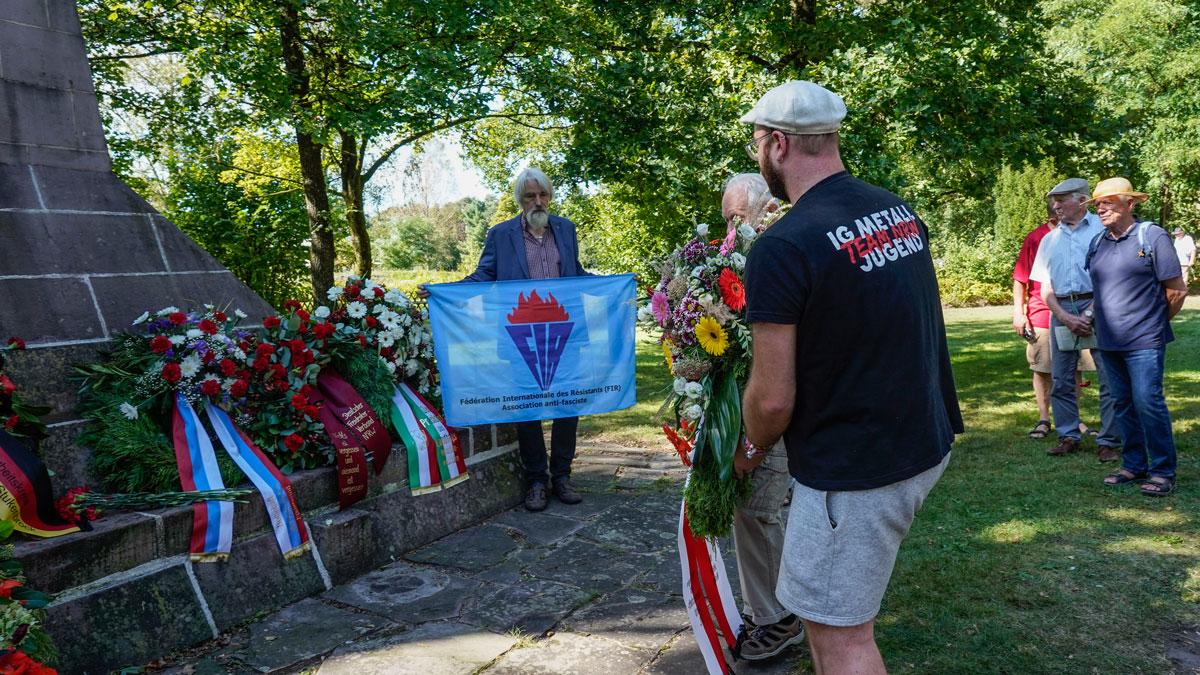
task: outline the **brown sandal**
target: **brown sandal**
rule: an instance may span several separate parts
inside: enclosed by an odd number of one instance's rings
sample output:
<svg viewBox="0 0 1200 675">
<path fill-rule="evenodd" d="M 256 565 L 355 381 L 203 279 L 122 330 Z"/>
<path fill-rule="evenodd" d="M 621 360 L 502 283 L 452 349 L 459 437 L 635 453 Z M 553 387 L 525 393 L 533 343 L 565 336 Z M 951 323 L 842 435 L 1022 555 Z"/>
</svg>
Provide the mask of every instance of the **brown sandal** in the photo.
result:
<svg viewBox="0 0 1200 675">
<path fill-rule="evenodd" d="M 1105 485 L 1112 486 L 1122 485 L 1127 483 L 1144 481 L 1146 478 L 1146 473 L 1138 474 L 1134 474 L 1124 469 L 1119 469 L 1106 477 L 1103 481 Z"/>
<path fill-rule="evenodd" d="M 1175 479 L 1173 478 L 1158 476 L 1154 476 L 1145 481 L 1141 487 L 1141 491 L 1144 495 L 1160 497 L 1169 495 L 1173 492 L 1175 485 Z"/>
</svg>

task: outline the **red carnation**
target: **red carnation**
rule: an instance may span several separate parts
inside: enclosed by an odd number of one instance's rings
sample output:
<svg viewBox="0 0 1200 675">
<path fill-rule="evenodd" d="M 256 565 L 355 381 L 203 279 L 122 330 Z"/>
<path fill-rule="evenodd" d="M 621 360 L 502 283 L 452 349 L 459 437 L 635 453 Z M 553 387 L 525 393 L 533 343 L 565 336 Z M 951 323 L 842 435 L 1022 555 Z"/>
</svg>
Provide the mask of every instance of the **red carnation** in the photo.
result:
<svg viewBox="0 0 1200 675">
<path fill-rule="evenodd" d="M 349 297 L 354 298 L 358 297 L 360 293 L 360 289 L 358 285 L 351 284 L 345 288 L 346 293 Z"/>
<path fill-rule="evenodd" d="M 3 394 L 10 397 L 16 390 L 16 386 L 14 382 L 5 375 L 0 374 L 0 394 Z"/>
<path fill-rule="evenodd" d="M 297 316 L 303 321 L 308 321 L 310 317 L 309 312 L 298 308 L 296 311 Z"/>
<path fill-rule="evenodd" d="M 279 317 L 272 315 L 264 318 L 263 322 L 263 326 L 268 329 L 276 329 L 281 325 L 281 321 Z"/>
<path fill-rule="evenodd" d="M 285 392 L 290 389 L 290 386 L 285 376 L 285 378 L 275 380 L 271 383 L 270 388 L 278 392 Z"/>
<path fill-rule="evenodd" d="M 269 356 L 275 352 L 275 346 L 269 343 L 260 343 L 255 350 L 256 354 L 261 357 Z"/>
<path fill-rule="evenodd" d="M 221 388 L 220 381 L 213 379 L 207 379 L 202 382 L 201 389 L 202 393 L 207 396 L 212 397 L 219 395 Z"/>
<path fill-rule="evenodd" d="M 26 349 L 26 343 L 23 339 L 13 336 L 9 338 L 7 345 L 14 350 L 22 350 Z"/>
<path fill-rule="evenodd" d="M 304 395 L 297 393 L 292 396 L 291 400 L 291 404 L 294 408 L 298 409 L 302 409 L 308 405 L 308 400 Z"/>
<path fill-rule="evenodd" d="M 285 438 L 284 442 L 286 447 L 292 452 L 298 451 L 305 443 L 304 438 L 294 432 Z"/>
<path fill-rule="evenodd" d="M 225 323 L 228 319 L 226 314 L 220 311 L 216 311 L 213 315 L 213 319 L 218 322 Z"/>
<path fill-rule="evenodd" d="M 12 592 L 17 588 L 22 586 L 21 582 L 14 579 L 6 579 L 0 582 L 0 598 L 11 598 Z"/>
<path fill-rule="evenodd" d="M 169 338 L 163 335 L 157 335 L 150 341 L 150 347 L 154 353 L 163 354 L 171 348 L 172 344 Z"/>
<path fill-rule="evenodd" d="M 335 331 L 335 325 L 329 322 L 324 322 L 313 326 L 313 335 L 323 340 L 330 337 Z"/>
<path fill-rule="evenodd" d="M 268 357 L 264 355 L 256 357 L 251 367 L 256 371 L 259 372 L 265 371 L 269 367 L 270 363 Z"/>
<path fill-rule="evenodd" d="M 287 375 L 286 369 L 280 364 L 272 364 L 271 368 L 272 372 L 272 377 L 277 380 L 286 379 Z"/>
<path fill-rule="evenodd" d="M 199 322 L 198 327 L 201 331 L 209 335 L 213 335 L 217 333 L 219 329 L 216 323 L 208 319 L 204 319 Z"/>
<path fill-rule="evenodd" d="M 358 335 L 358 340 L 359 342 L 361 347 L 366 348 L 367 346 L 367 341 L 365 335 L 361 334 Z"/>
<path fill-rule="evenodd" d="M 726 305 L 735 311 L 740 311 L 744 309 L 746 305 L 744 285 L 733 270 L 729 268 L 723 268 L 721 273 L 718 279 L 718 283 L 721 290 L 722 298 Z"/>
<path fill-rule="evenodd" d="M 233 398 L 240 398 L 245 396 L 248 390 L 248 383 L 242 379 L 238 379 L 231 386 L 230 393 Z"/>
<path fill-rule="evenodd" d="M 227 377 L 233 376 L 238 371 L 238 364 L 230 358 L 224 358 L 220 364 L 220 369 L 223 375 Z"/>
<path fill-rule="evenodd" d="M 23 652 L 15 650 L 0 656 L 0 673 L 10 673 L 16 675 L 55 675 L 57 671 L 35 660 Z M 20 642 L 14 637 L 13 642 Z"/>
<path fill-rule="evenodd" d="M 18 424 L 20 422 L 20 418 L 14 414 L 5 421 L 4 426 L 5 428 L 10 430 L 15 428 Z"/>
<path fill-rule="evenodd" d="M 207 365 L 214 361 L 216 357 L 215 353 L 211 351 L 206 351 L 202 358 L 202 362 Z"/>
<path fill-rule="evenodd" d="M 172 362 L 164 364 L 161 373 L 162 378 L 169 383 L 174 383 L 179 381 L 181 377 L 181 372 L 179 364 Z"/>
<path fill-rule="evenodd" d="M 285 302 L 283 306 L 285 310 L 291 312 L 295 312 L 301 309 L 301 304 L 298 300 L 294 299 L 290 299 Z"/>
<path fill-rule="evenodd" d="M 300 321 L 297 327 L 297 331 L 301 334 L 307 334 L 310 330 L 310 326 L 308 321 Z"/>
<path fill-rule="evenodd" d="M 183 312 L 174 312 L 169 314 L 168 318 L 171 323 L 177 326 L 182 325 L 187 322 L 187 315 Z"/>
<path fill-rule="evenodd" d="M 373 316 L 368 315 L 365 319 L 368 326 L 375 329 L 378 325 L 378 320 Z"/>
<path fill-rule="evenodd" d="M 375 286 L 373 290 L 375 297 L 378 298 L 382 297 L 386 294 L 382 287 Z"/>
<path fill-rule="evenodd" d="M 316 420 L 319 416 L 319 411 L 318 407 L 310 405 L 303 409 L 303 414 L 312 420 Z"/>
<path fill-rule="evenodd" d="M 304 340 L 299 338 L 288 341 L 287 344 L 293 355 L 306 349 L 306 344 Z"/>
</svg>

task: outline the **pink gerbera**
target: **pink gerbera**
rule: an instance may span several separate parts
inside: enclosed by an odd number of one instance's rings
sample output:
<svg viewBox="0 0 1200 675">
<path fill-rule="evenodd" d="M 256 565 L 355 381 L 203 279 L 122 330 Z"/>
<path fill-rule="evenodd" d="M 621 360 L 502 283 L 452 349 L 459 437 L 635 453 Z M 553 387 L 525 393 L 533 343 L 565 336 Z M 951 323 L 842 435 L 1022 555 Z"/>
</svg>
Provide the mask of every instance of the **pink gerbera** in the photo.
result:
<svg viewBox="0 0 1200 675">
<path fill-rule="evenodd" d="M 670 313 L 669 305 L 667 295 L 661 291 L 655 293 L 651 299 L 651 310 L 653 315 L 660 326 L 664 325 Z"/>
</svg>

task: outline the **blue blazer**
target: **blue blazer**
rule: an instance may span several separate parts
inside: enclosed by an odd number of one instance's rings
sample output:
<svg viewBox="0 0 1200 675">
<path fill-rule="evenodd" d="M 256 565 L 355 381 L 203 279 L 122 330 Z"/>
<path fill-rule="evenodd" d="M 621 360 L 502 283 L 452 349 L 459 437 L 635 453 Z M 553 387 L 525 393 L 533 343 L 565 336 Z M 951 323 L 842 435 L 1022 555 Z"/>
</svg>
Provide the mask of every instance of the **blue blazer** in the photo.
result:
<svg viewBox="0 0 1200 675">
<path fill-rule="evenodd" d="M 524 242 L 522 220 L 519 215 L 494 226 L 487 232 L 485 244 L 475 271 L 461 281 L 482 282 L 529 279 L 529 271 Z M 568 219 L 550 215 L 548 227 L 552 230 L 560 256 L 560 277 L 590 275 L 579 263 L 576 225 Z"/>
</svg>

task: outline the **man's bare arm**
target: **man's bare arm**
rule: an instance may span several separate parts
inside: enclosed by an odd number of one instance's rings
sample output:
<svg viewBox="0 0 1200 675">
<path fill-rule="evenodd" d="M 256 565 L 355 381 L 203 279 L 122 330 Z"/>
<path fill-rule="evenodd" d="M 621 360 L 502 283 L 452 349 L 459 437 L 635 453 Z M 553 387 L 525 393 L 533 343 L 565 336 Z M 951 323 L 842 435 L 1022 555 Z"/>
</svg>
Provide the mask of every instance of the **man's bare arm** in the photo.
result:
<svg viewBox="0 0 1200 675">
<path fill-rule="evenodd" d="M 1182 308 L 1187 297 L 1188 291 L 1187 287 L 1183 280 L 1182 276 L 1162 282 L 1167 298 L 1169 318 L 1174 318 Z"/>
<path fill-rule="evenodd" d="M 1018 334 L 1022 334 L 1028 324 L 1028 320 L 1026 314 L 1026 302 L 1028 286 L 1022 282 L 1014 279 L 1012 288 L 1013 310 L 1013 328 Z"/>
<path fill-rule="evenodd" d="M 753 343 L 753 357 L 750 377 L 743 399 L 743 415 L 748 440 L 759 448 L 769 448 L 780 438 L 790 422 L 795 400 L 796 378 L 796 326 L 788 324 L 754 323 L 752 327 Z"/>
</svg>

